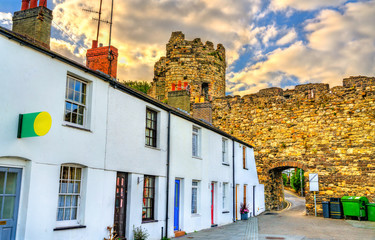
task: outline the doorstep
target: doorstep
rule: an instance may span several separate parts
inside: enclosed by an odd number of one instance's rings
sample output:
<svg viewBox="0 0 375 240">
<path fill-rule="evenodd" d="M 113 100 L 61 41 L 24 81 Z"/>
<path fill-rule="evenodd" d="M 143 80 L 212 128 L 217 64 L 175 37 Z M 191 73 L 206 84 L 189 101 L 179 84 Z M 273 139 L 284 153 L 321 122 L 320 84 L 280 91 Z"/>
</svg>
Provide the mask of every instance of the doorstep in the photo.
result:
<svg viewBox="0 0 375 240">
<path fill-rule="evenodd" d="M 179 237 L 187 235 L 186 234 L 186 232 L 184 231 L 174 231 L 175 237 Z"/>
</svg>

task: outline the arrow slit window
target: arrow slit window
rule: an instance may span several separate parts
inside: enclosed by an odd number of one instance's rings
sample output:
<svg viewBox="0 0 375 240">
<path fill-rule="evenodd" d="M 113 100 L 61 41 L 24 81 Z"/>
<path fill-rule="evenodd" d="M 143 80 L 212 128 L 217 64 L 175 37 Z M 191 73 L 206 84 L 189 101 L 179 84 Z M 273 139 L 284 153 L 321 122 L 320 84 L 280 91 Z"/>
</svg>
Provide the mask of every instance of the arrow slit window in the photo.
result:
<svg viewBox="0 0 375 240">
<path fill-rule="evenodd" d="M 65 108 L 64 120 L 67 122 L 72 123 L 79 126 L 86 126 L 86 116 L 87 108 L 86 104 L 87 94 L 87 83 L 76 78 L 69 76 L 68 75 L 66 85 Z"/>
</svg>

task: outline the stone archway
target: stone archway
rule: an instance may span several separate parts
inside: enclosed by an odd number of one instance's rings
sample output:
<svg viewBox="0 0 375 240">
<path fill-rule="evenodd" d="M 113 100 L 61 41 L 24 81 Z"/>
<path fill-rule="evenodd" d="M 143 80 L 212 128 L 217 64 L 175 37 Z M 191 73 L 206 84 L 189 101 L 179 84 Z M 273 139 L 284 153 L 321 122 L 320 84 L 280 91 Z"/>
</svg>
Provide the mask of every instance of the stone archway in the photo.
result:
<svg viewBox="0 0 375 240">
<path fill-rule="evenodd" d="M 282 209 L 283 202 L 284 198 L 283 184 L 282 175 L 282 171 L 291 168 L 299 168 L 304 170 L 305 174 L 308 172 L 308 167 L 301 162 L 289 161 L 284 161 L 280 162 L 272 163 L 265 173 L 268 180 L 266 186 L 265 185 L 266 208 L 270 210 L 278 210 Z M 306 189 L 304 185 L 304 192 L 306 192 Z M 307 179 L 305 176 L 305 183 Z"/>
</svg>

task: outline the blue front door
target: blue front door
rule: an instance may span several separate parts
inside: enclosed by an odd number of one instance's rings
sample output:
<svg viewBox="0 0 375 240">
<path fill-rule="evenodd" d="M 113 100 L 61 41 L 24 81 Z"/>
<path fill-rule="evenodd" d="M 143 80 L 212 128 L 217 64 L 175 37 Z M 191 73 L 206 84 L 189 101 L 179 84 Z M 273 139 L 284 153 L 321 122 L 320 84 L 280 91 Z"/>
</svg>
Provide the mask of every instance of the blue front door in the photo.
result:
<svg viewBox="0 0 375 240">
<path fill-rule="evenodd" d="M 175 189 L 174 206 L 174 231 L 178 231 L 179 229 L 179 214 L 180 196 L 180 180 L 176 179 L 175 182 Z"/>
<path fill-rule="evenodd" d="M 18 211 L 19 197 L 20 193 L 21 177 L 22 169 L 14 168 L 8 168 L 0 167 L 0 240 L 15 240 L 17 221 Z"/>
</svg>

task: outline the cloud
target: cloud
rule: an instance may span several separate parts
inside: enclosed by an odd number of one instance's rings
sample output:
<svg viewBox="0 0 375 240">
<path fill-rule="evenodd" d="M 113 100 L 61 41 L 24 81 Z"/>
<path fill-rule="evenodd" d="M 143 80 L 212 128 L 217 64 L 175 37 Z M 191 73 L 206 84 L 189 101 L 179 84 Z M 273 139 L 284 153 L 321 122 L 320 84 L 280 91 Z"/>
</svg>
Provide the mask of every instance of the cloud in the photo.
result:
<svg viewBox="0 0 375 240">
<path fill-rule="evenodd" d="M 326 7 L 339 6 L 346 2 L 346 0 L 295 0 L 272 0 L 270 4 L 270 9 L 275 10 L 273 11 L 281 10 L 285 10 L 289 8 L 306 11 L 311 10 L 320 9 L 318 8 Z"/>
<path fill-rule="evenodd" d="M 278 45 L 285 45 L 292 42 L 293 41 L 297 38 L 297 34 L 295 30 L 293 29 L 290 30 L 281 38 L 275 43 Z"/>
<path fill-rule="evenodd" d="M 12 14 L 10 13 L 0 12 L 0 26 L 7 27 L 7 28 L 11 28 L 12 24 Z"/>
<path fill-rule="evenodd" d="M 373 75 L 375 71 L 375 32 L 372 25 L 375 20 L 375 1 L 370 2 L 348 3 L 342 9 L 342 13 L 334 10 L 323 10 L 313 19 L 307 21 L 304 29 L 307 33 L 306 38 L 306 42 L 298 41 L 285 48 L 278 48 L 266 55 L 268 59 L 248 66 L 240 72 L 236 73 L 229 73 L 230 78 L 227 90 L 234 94 L 244 94 L 257 92 L 261 87 L 282 86 L 290 79 L 297 78 L 299 83 L 318 82 L 328 83 L 332 86 L 338 85 L 342 85 L 342 78 L 357 75 Z M 236 84 L 244 84 L 247 86 L 245 91 L 240 91 Z M 278 41 L 282 41 L 283 37 Z"/>
<path fill-rule="evenodd" d="M 249 24 L 254 16 L 260 10 L 261 0 L 248 0 L 238 1 L 216 0 L 130 0 L 115 2 L 113 25 L 112 44 L 119 49 L 119 57 L 121 62 L 118 69 L 120 79 L 133 80 L 146 80 L 151 81 L 153 77 L 153 64 L 161 57 L 165 55 L 165 45 L 173 31 L 182 31 L 189 41 L 199 37 L 204 41 L 210 41 L 215 44 L 222 43 L 226 48 L 227 61 L 229 65 L 238 59 L 243 51 L 243 46 L 253 41 L 255 37 L 252 33 Z M 80 42 L 87 48 L 91 48 L 91 40 L 96 38 L 97 23 L 90 18 L 97 16 L 80 9 L 98 9 L 98 3 L 90 1 L 74 0 L 54 0 L 55 7 L 54 12 L 54 21 L 76 42 Z M 108 46 L 108 25 L 101 24 L 100 36 L 99 40 Z M 109 20 L 110 4 L 103 4 L 102 19 Z M 64 40 L 71 41 L 65 34 Z"/>
</svg>

